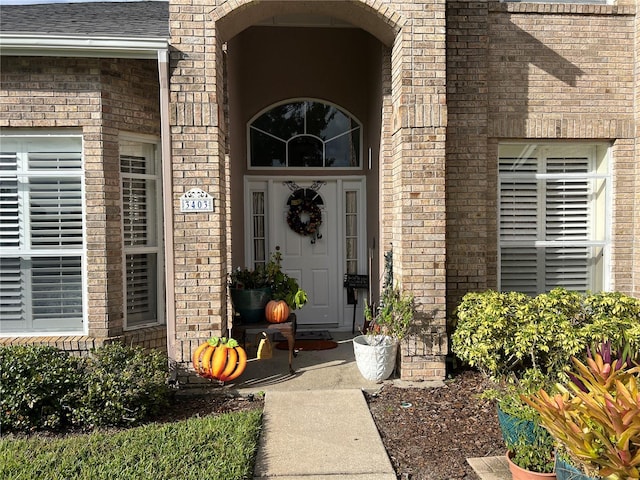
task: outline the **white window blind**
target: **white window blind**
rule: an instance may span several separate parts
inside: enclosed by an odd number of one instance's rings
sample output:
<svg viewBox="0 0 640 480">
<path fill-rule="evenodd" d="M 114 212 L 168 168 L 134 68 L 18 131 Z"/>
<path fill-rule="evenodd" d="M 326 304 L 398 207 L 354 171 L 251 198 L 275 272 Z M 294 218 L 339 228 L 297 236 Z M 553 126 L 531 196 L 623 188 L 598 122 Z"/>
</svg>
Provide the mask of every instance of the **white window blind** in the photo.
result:
<svg viewBox="0 0 640 480">
<path fill-rule="evenodd" d="M 131 254 L 126 256 L 127 322 L 128 326 L 134 326 L 141 323 L 148 323 L 157 320 L 157 258 L 157 254 Z"/>
<path fill-rule="evenodd" d="M 80 181 L 76 178 L 66 178 L 58 179 L 50 177 L 35 177 L 30 180 L 29 191 L 29 214 L 32 248 L 41 248 L 82 246 L 83 238 L 82 207 L 82 193 Z"/>
<path fill-rule="evenodd" d="M 82 262 L 79 256 L 72 257 L 38 257 L 32 258 L 30 268 L 31 276 L 30 280 L 32 296 L 31 300 L 33 325 L 36 331 L 52 331 L 59 330 L 68 331 L 82 321 Z"/>
<path fill-rule="evenodd" d="M 124 273 L 125 277 L 126 319 L 126 327 L 131 328 L 160 323 L 162 317 L 158 292 L 161 259 L 160 250 L 162 243 L 158 215 L 159 198 L 158 197 L 159 179 L 155 144 L 136 140 L 122 139 L 120 143 L 120 168 L 122 185 L 123 223 L 123 240 L 125 256 Z"/>
<path fill-rule="evenodd" d="M 252 202 L 251 205 L 252 233 L 254 268 L 261 266 L 265 266 L 267 261 L 267 255 L 266 220 L 265 197 L 267 192 L 261 191 L 253 191 L 251 195 Z"/>
<path fill-rule="evenodd" d="M 345 238 L 346 272 L 349 274 L 358 274 L 358 226 L 358 191 L 345 191 Z"/>
<path fill-rule="evenodd" d="M 24 272 L 21 268 L 21 259 L 18 257 L 10 257 L 6 258 L 2 257 L 0 260 L 0 307 L 2 332 L 17 332 L 24 328 L 25 322 L 25 312 L 26 306 L 24 300 L 24 291 L 25 285 L 24 276 Z"/>
<path fill-rule="evenodd" d="M 84 333 L 83 292 L 82 270 L 84 259 L 83 203 L 81 138 L 77 136 L 19 136 L 7 135 L 0 138 L 0 334 Z"/>
<path fill-rule="evenodd" d="M 499 164 L 499 227 L 500 249 L 500 287 L 503 291 L 510 290 L 521 291 L 532 295 L 560 287 L 581 291 L 602 289 L 603 266 L 602 257 L 605 245 L 605 221 L 600 217 L 606 213 L 606 147 L 591 145 L 528 145 L 504 145 L 500 147 Z"/>
</svg>

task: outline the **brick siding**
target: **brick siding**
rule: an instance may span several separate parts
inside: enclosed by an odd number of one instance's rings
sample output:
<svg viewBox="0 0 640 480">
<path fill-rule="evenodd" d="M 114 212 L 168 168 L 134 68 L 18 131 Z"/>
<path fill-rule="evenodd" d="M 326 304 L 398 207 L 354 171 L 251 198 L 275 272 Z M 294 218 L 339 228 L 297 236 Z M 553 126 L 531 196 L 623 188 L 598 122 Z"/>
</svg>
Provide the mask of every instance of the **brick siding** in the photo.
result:
<svg viewBox="0 0 640 480">
<path fill-rule="evenodd" d="M 606 141 L 612 144 L 612 288 L 640 297 L 640 125 L 640 61 L 640 26 L 634 0 L 620 0 L 611 5 L 445 0 L 404 1 L 364 0 L 357 2 L 314 2 L 314 13 L 337 16 L 371 32 L 381 43 L 381 70 L 375 82 L 381 86 L 379 246 L 393 244 L 395 277 L 417 300 L 416 334 L 402 344 L 401 377 L 415 380 L 444 377 L 447 333 L 455 306 L 466 292 L 497 287 L 497 154 L 500 141 Z M 270 15 L 307 12 L 307 2 L 228 0 L 171 0 L 170 106 L 172 189 L 174 239 L 174 277 L 168 286 L 175 295 L 176 351 L 169 353 L 179 362 L 181 385 L 202 385 L 188 370 L 193 349 L 209 336 L 227 333 L 226 275 L 231 264 L 232 224 L 230 200 L 230 153 L 225 42 L 248 26 Z M 123 332 L 121 224 L 118 176 L 118 133 L 122 131 L 159 135 L 158 70 L 155 61 L 2 57 L 0 96 L 0 126 L 4 128 L 81 128 L 85 143 L 89 282 L 89 337 L 38 340 L 78 351 L 115 338 L 154 347 L 163 343 L 164 327 L 132 332 Z M 216 212 L 183 214 L 179 208 L 179 196 L 197 186 L 216 198 Z"/>
<path fill-rule="evenodd" d="M 637 232 L 637 192 L 640 185 L 637 172 L 638 152 L 633 146 L 637 133 L 635 125 L 634 75 L 638 69 L 634 55 L 638 32 L 634 4 L 620 1 L 618 5 L 577 5 L 451 1 L 447 5 L 447 79 L 449 115 L 447 142 L 447 305 L 450 313 L 466 291 L 497 287 L 496 163 L 498 142 L 506 140 L 598 140 L 611 142 L 614 199 L 612 215 L 612 288 L 634 295 L 638 294 L 638 283 L 630 273 L 638 270 Z"/>
<path fill-rule="evenodd" d="M 18 339 L 4 338 L 3 342 L 26 342 L 50 344 L 73 350 L 88 350 L 114 339 L 124 339 L 130 343 L 166 348 L 166 334 L 158 336 L 158 327 L 125 333 L 123 329 L 123 298 L 121 193 L 119 169 L 118 136 L 120 132 L 159 135 L 160 126 L 157 62 L 145 60 L 39 57 L 13 57 L 3 56 L 0 74 L 0 126 L 5 132 L 12 128 L 52 130 L 76 129 L 83 135 L 86 207 L 88 294 L 88 337 L 26 337 Z"/>
</svg>

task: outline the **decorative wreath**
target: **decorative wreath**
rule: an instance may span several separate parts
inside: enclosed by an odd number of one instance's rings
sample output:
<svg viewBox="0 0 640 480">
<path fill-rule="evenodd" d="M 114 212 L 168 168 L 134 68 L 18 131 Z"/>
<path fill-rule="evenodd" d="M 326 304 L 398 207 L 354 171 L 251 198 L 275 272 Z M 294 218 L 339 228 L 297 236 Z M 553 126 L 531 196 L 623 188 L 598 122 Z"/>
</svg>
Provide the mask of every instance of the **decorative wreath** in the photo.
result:
<svg viewBox="0 0 640 480">
<path fill-rule="evenodd" d="M 305 196 L 295 195 L 290 201 L 290 208 L 287 214 L 287 222 L 292 231 L 304 236 L 311 236 L 315 238 L 321 238 L 317 231 L 322 223 L 322 214 L 317 201 L 318 196 L 312 199 Z M 306 213 L 309 217 L 309 222 L 303 222 L 301 218 L 301 213 Z"/>
</svg>

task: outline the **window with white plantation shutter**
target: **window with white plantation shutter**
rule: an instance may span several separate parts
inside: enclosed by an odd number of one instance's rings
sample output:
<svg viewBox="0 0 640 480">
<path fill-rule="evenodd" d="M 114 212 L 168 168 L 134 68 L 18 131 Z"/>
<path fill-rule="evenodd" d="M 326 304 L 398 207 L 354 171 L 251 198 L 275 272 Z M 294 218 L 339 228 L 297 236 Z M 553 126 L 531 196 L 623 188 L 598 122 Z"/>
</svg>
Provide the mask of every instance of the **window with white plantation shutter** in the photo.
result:
<svg viewBox="0 0 640 480">
<path fill-rule="evenodd" d="M 42 177 L 34 177 L 30 179 L 29 192 L 29 222 L 32 248 L 45 248 L 73 246 L 81 247 L 83 242 L 82 205 L 82 193 L 79 179 Z"/>
<path fill-rule="evenodd" d="M 345 251 L 346 273 L 351 274 L 358 274 L 358 237 L 358 191 L 345 191 Z"/>
<path fill-rule="evenodd" d="M 123 138 L 120 142 L 120 168 L 122 183 L 123 223 L 123 237 L 125 258 L 124 271 L 125 276 L 126 326 L 132 328 L 160 323 L 162 319 L 162 310 L 160 306 L 158 289 L 161 271 L 160 264 L 161 260 L 160 249 L 162 244 L 159 226 L 158 211 L 159 200 L 158 195 L 159 179 L 155 144 L 142 141 Z"/>
<path fill-rule="evenodd" d="M 607 146 L 598 144 L 503 144 L 499 150 L 499 197 L 500 287 L 502 291 L 515 290 L 534 295 L 558 287 L 579 291 L 596 291 L 604 288 L 604 253 L 606 249 L 606 222 L 608 173 L 607 168 Z"/>
<path fill-rule="evenodd" d="M 56 135 L 44 136 L 10 135 L 0 136 L 0 335 L 57 333 L 64 334 L 84 334 L 83 289 L 83 264 L 84 260 L 82 138 L 77 135 L 70 136 Z"/>
<path fill-rule="evenodd" d="M 251 195 L 252 201 L 251 206 L 252 230 L 253 252 L 252 250 L 254 268 L 260 266 L 264 267 L 266 263 L 267 240 L 266 235 L 266 214 L 265 203 L 266 191 L 253 191 Z"/>
</svg>

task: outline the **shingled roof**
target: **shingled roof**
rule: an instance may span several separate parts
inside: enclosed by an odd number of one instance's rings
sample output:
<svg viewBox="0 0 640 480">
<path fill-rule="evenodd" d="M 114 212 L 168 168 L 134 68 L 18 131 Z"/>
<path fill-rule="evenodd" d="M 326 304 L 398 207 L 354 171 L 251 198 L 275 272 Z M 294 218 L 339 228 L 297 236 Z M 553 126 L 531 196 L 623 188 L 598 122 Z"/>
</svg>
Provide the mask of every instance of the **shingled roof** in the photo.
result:
<svg viewBox="0 0 640 480">
<path fill-rule="evenodd" d="M 4 34 L 64 35 L 69 36 L 90 36 L 158 38 L 169 38 L 169 6 L 167 1 L 145 1 L 141 2 L 108 2 L 64 3 L 26 5 L 0 5 L 0 31 Z"/>
</svg>

